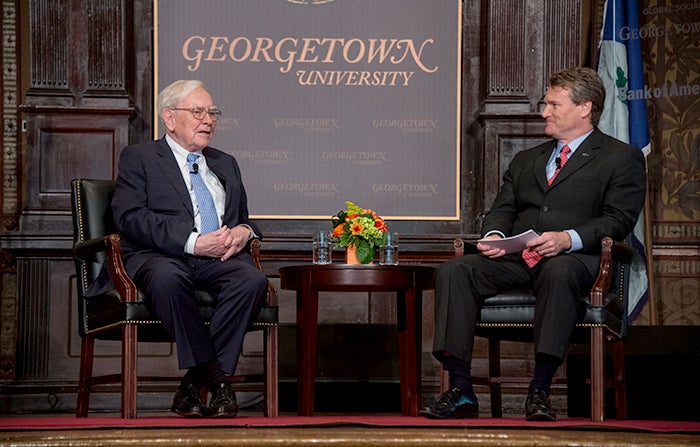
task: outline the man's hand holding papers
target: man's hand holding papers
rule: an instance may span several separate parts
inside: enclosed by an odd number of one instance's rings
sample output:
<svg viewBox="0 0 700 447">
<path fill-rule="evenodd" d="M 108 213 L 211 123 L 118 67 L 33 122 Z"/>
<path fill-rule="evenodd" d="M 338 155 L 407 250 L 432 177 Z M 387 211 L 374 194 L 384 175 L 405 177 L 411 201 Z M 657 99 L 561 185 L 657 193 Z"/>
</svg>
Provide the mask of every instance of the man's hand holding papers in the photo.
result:
<svg viewBox="0 0 700 447">
<path fill-rule="evenodd" d="M 477 247 L 481 252 L 484 255 L 491 258 L 496 258 L 504 255 L 508 253 L 519 252 L 527 248 L 527 243 L 531 241 L 539 239 L 540 236 L 534 231 L 531 229 L 515 236 L 504 238 L 502 238 L 497 235 L 490 235 L 477 241 Z"/>
</svg>

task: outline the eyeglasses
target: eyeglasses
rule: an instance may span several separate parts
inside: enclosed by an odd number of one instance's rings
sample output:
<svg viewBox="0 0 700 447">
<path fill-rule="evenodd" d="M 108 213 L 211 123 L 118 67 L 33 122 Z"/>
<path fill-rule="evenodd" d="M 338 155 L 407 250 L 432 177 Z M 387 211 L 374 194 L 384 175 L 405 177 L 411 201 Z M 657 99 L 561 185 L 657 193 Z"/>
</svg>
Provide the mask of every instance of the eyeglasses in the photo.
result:
<svg viewBox="0 0 700 447">
<path fill-rule="evenodd" d="M 196 107 L 192 108 L 170 108 L 170 110 L 177 110 L 188 111 L 192 113 L 195 119 L 199 120 L 203 120 L 207 113 L 211 117 L 212 121 L 216 122 L 221 118 L 222 113 L 219 109 L 213 108 L 215 109 L 209 109 L 201 107 Z"/>
</svg>

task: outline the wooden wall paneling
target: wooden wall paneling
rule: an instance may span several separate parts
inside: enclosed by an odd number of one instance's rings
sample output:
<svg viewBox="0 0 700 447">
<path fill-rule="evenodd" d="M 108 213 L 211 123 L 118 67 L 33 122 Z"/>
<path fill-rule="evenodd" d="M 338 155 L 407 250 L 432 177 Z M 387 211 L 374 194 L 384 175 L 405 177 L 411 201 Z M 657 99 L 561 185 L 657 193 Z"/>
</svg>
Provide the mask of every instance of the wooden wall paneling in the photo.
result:
<svg viewBox="0 0 700 447">
<path fill-rule="evenodd" d="M 490 2 L 485 18 L 488 40 L 484 43 L 486 55 L 486 93 L 482 111 L 491 114 L 516 114 L 537 112 L 539 103 L 544 95 L 549 76 L 556 71 L 581 65 L 585 59 L 580 48 L 588 48 L 588 43 L 582 45 L 582 38 L 587 35 L 591 24 L 583 21 L 591 19 L 583 0 L 536 0 L 525 2 L 513 2 L 506 0 L 495 0 Z"/>
<path fill-rule="evenodd" d="M 528 7 L 527 2 L 514 2 L 506 0 L 491 0 L 485 10 L 486 39 L 484 43 L 486 54 L 484 59 L 486 72 L 485 77 L 486 86 L 485 101 L 483 105 L 484 111 L 491 113 L 512 113 L 516 111 L 525 112 L 529 111 L 526 84 L 529 39 L 528 34 L 531 28 L 528 26 L 532 18 L 526 14 Z"/>
<path fill-rule="evenodd" d="M 29 49 L 30 83 L 22 109 L 27 122 L 26 153 L 23 165 L 25 192 L 20 226 L 23 231 L 53 231 L 70 233 L 68 225 L 70 212 L 69 185 L 71 179 L 77 177 L 115 177 L 119 151 L 128 143 L 129 122 L 134 112 L 126 87 L 126 67 L 130 58 L 128 54 L 126 17 L 129 3 L 125 0 L 31 0 L 28 5 L 30 44 Z"/>
<path fill-rule="evenodd" d="M 130 56 L 125 67 L 126 87 L 132 101 L 131 104 L 134 108 L 134 114 L 130 122 L 129 143 L 139 143 L 153 139 L 153 120 L 155 104 L 154 105 L 153 81 L 154 71 L 152 53 L 153 55 L 153 0 L 134 0 L 128 3 L 129 6 L 126 11 L 126 32 L 128 36 L 125 44 Z"/>
<path fill-rule="evenodd" d="M 91 106 L 102 104 L 128 106 L 128 96 L 126 90 L 126 66 L 131 56 L 125 52 L 132 47 L 127 42 L 127 16 L 131 3 L 126 0 L 31 0 L 29 4 L 30 28 L 30 82 L 27 98 L 27 103 L 81 106 Z"/>
<path fill-rule="evenodd" d="M 20 224 L 23 231 L 53 232 L 71 234 L 70 211 L 70 180 L 77 177 L 115 178 L 119 153 L 128 141 L 128 123 L 131 109 L 110 109 L 106 110 L 65 108 L 45 108 L 29 107 L 25 112 L 27 127 L 27 145 L 24 163 L 25 189 L 23 209 Z"/>
<path fill-rule="evenodd" d="M 10 164 L 4 162 L 13 153 L 5 150 L 3 159 L 3 207 L 14 204 L 6 196 L 17 195 L 17 223 L 9 226 L 3 210 L 4 231 L 0 235 L 2 250 L 2 309 L 3 319 L 2 360 L 3 378 L 12 380 L 3 390 L 3 406 L 19 405 L 44 412 L 48 393 L 53 411 L 63 402 L 53 394 L 72 391 L 78 375 L 77 331 L 75 305 L 74 266 L 70 257 L 72 234 L 69 193 L 71 179 L 78 176 L 114 178 L 119 153 L 129 142 L 129 130 L 134 111 L 126 79 L 133 66 L 133 29 L 129 24 L 134 2 L 126 0 L 31 0 L 13 4 L 22 16 L 18 22 L 25 25 L 23 37 L 15 30 L 14 40 L 22 41 L 27 83 L 26 88 L 20 89 L 21 105 L 17 106 L 26 125 L 25 147 L 21 158 L 17 156 L 16 175 L 8 175 L 6 169 Z M 155 352 L 151 372 L 166 364 L 162 359 L 174 357 L 169 349 L 165 352 Z M 97 347 L 99 353 L 108 359 L 120 350 L 108 345 Z M 5 328 L 5 316 L 12 311 L 17 313 L 16 325 Z M 22 397 L 38 393 L 38 400 L 30 402 Z M 7 350 L 6 339 L 13 339 L 13 352 Z M 139 4 L 150 4 L 152 0 L 138 0 Z M 118 371 L 119 359 L 117 355 L 113 363 Z M 5 13 L 12 11 L 7 5 L 3 4 Z M 65 408 L 75 406 L 73 398 Z M 5 105 L 10 96 L 3 94 Z M 3 38 L 7 30 L 3 21 Z M 2 81 L 8 77 L 5 68 Z M 112 406 L 118 405 L 118 395 Z M 141 370 L 150 371 L 145 364 Z"/>
<path fill-rule="evenodd" d="M 24 377 L 47 378 L 49 368 L 49 333 L 48 329 L 50 312 L 49 287 L 49 261 L 45 258 L 37 258 L 32 260 L 18 260 L 17 281 L 18 292 L 22 299 L 18 304 L 17 353 L 17 377 Z"/>
<path fill-rule="evenodd" d="M 482 137 L 482 127 L 477 118 L 479 113 L 485 89 L 481 87 L 484 78 L 481 74 L 483 54 L 482 45 L 486 31 L 481 25 L 486 4 L 483 0 L 465 0 L 463 10 L 462 49 L 462 61 L 461 100 L 462 108 L 460 117 L 461 121 L 462 137 L 460 183 L 461 181 L 461 210 L 460 233 L 471 233 L 475 231 L 474 224 L 479 211 L 484 208 L 477 181 L 481 178 L 482 153 L 480 145 Z"/>
<path fill-rule="evenodd" d="M 590 24 L 583 22 L 584 0 L 536 0 L 525 2 L 510 2 L 506 0 L 489 1 L 489 8 L 485 16 L 488 41 L 484 45 L 487 63 L 484 71 L 487 82 L 479 119 L 483 126 L 482 173 L 481 194 L 485 210 L 489 208 L 499 188 L 502 176 L 508 164 L 517 151 L 529 148 L 548 139 L 543 135 L 544 124 L 540 115 L 543 97 L 551 74 L 561 69 L 578 66 L 582 63 L 581 40 Z"/>
<path fill-rule="evenodd" d="M 128 4 L 126 0 L 87 0 L 86 10 L 88 15 L 87 26 L 87 58 L 84 58 L 87 63 L 86 71 L 87 75 L 87 94 L 96 94 L 104 92 L 126 93 L 127 58 L 126 49 L 128 48 L 126 39 L 127 33 L 127 9 Z"/>
<path fill-rule="evenodd" d="M 73 412 L 75 407 L 80 355 L 80 339 L 78 335 L 77 287 L 73 259 L 47 251 L 39 254 L 21 253 L 16 260 L 18 301 L 17 314 L 16 372 L 3 390 L 0 405 L 10 412 Z M 154 343 L 141 343 L 139 347 L 139 374 L 148 376 L 166 374 L 178 376 L 177 356 L 172 344 Z M 117 342 L 96 342 L 95 351 L 96 359 L 94 369 L 96 374 L 119 373 L 121 366 L 121 345 Z M 163 409 L 168 407 L 172 396 L 173 382 L 145 388 L 147 392 L 142 400 L 143 408 Z M 98 410 L 115 411 L 119 408 L 118 387 L 112 387 L 115 392 L 101 396 L 96 394 L 91 408 Z"/>
<path fill-rule="evenodd" d="M 487 205 L 485 211 L 491 206 L 500 186 L 502 177 L 514 155 L 518 152 L 535 146 L 550 139 L 544 135 L 544 124 L 542 119 L 539 115 L 531 114 L 511 117 L 486 115 L 481 116 L 485 124 L 484 151 L 484 160 L 482 185 L 484 201 Z"/>
<path fill-rule="evenodd" d="M 0 249 L 0 382 L 12 380 L 15 376 L 16 372 L 16 337 L 17 313 L 16 284 L 16 271 L 14 265 L 14 258 L 6 251 Z"/>
<path fill-rule="evenodd" d="M 541 72 L 543 77 L 540 82 L 543 87 L 540 95 L 544 96 L 550 75 L 563 69 L 577 67 L 583 65 L 583 56 L 580 48 L 587 48 L 587 44 L 582 37 L 589 34 L 583 31 L 590 28 L 589 24 L 583 22 L 584 14 L 583 8 L 585 0 L 544 0 L 543 11 L 544 20 L 542 34 L 546 39 L 547 43 L 544 48 L 544 58 Z"/>
<path fill-rule="evenodd" d="M 70 71 L 69 62 L 69 47 L 75 48 L 71 42 L 70 9 L 69 0 L 57 0 L 53 1 L 37 0 L 29 0 L 30 48 L 29 60 L 30 72 L 30 89 L 36 89 L 42 91 L 62 92 L 66 96 L 70 93 L 69 86 Z"/>
</svg>

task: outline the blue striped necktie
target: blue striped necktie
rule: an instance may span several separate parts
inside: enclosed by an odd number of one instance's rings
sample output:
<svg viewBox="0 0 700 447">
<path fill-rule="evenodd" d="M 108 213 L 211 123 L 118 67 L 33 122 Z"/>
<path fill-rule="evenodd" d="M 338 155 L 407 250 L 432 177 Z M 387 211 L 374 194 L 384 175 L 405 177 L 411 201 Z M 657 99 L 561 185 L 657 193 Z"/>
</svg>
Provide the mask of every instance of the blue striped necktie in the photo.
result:
<svg viewBox="0 0 700 447">
<path fill-rule="evenodd" d="M 191 180 L 195 195 L 201 219 L 201 225 L 200 234 L 206 234 L 219 228 L 218 218 L 212 195 L 199 172 L 196 162 L 200 156 L 197 154 L 189 153 L 187 158 Z"/>
</svg>

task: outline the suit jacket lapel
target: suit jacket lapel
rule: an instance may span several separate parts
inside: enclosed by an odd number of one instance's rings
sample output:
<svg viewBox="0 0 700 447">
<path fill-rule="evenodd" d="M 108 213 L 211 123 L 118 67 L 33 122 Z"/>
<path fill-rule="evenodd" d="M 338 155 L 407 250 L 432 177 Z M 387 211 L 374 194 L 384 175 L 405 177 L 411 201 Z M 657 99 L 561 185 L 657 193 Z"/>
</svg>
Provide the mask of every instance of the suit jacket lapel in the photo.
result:
<svg viewBox="0 0 700 447">
<path fill-rule="evenodd" d="M 226 191 L 226 172 L 220 171 L 219 167 L 219 163 L 217 161 L 217 157 L 212 154 L 216 153 L 211 153 L 205 149 L 202 153 L 206 159 L 208 169 L 216 175 Z"/>
<path fill-rule="evenodd" d="M 554 140 L 552 144 L 548 145 L 544 148 L 542 150 L 535 160 L 534 165 L 534 169 L 536 177 L 537 182 L 540 186 L 543 191 L 546 191 L 549 187 L 547 179 L 547 171 L 546 167 L 549 160 L 550 155 L 556 144 Z"/>
<path fill-rule="evenodd" d="M 596 128 L 581 144 L 562 168 L 550 187 L 553 187 L 560 183 L 575 172 L 587 164 L 597 156 L 602 143 L 602 133 Z"/>
<path fill-rule="evenodd" d="M 164 138 L 157 141 L 157 153 L 160 157 L 159 164 L 163 172 L 166 179 L 170 182 L 177 194 L 177 195 L 194 218 L 194 212 L 191 199 L 185 183 L 180 169 L 173 154 L 171 149 Z"/>
<path fill-rule="evenodd" d="M 202 153 L 206 157 L 208 169 L 217 176 L 224 189 L 225 195 L 224 222 L 231 218 L 230 212 L 238 207 L 234 207 L 232 202 L 236 196 L 229 191 L 229 187 L 234 182 L 228 178 L 229 172 L 220 169 L 219 154 L 213 151 L 211 152 L 206 150 L 206 147 Z"/>
</svg>

